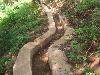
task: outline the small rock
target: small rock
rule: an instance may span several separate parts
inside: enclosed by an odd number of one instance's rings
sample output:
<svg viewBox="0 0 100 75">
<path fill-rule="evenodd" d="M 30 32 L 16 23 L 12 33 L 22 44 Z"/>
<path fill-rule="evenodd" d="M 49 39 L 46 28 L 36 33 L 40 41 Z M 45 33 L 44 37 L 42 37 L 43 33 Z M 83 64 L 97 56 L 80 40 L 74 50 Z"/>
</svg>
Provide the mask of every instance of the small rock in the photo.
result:
<svg viewBox="0 0 100 75">
<path fill-rule="evenodd" d="M 94 62 L 90 65 L 90 68 L 93 69 L 99 64 L 100 59 L 98 58 L 94 58 Z"/>
<path fill-rule="evenodd" d="M 95 57 L 90 57 L 89 60 L 90 62 L 94 62 L 95 61 Z"/>
<path fill-rule="evenodd" d="M 90 65 L 90 67 L 92 70 L 100 75 L 100 58 L 95 58 L 94 62 Z"/>
<path fill-rule="evenodd" d="M 84 71 L 84 68 L 81 68 L 77 70 L 76 69 L 75 74 L 80 75 L 82 75 Z"/>
</svg>

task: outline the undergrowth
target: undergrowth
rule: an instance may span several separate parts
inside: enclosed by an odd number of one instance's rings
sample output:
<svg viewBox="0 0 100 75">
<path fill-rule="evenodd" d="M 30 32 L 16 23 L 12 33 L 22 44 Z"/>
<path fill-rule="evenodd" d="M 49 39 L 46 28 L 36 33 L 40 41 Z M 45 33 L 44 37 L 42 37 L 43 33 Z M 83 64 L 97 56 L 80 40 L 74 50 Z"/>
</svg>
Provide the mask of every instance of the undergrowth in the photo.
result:
<svg viewBox="0 0 100 75">
<path fill-rule="evenodd" d="M 66 54 L 69 59 L 70 60 L 74 62 L 86 62 L 88 57 L 89 57 L 91 53 L 92 54 L 99 53 L 100 51 L 100 1 L 98 0 L 67 0 L 65 6 L 64 4 L 64 9 L 62 10 L 65 15 L 69 20 L 71 26 L 72 25 L 75 29 L 75 31 L 76 35 L 75 33 L 74 38 L 71 42 L 71 44 L 72 50 L 68 52 L 66 52 Z M 95 74 L 89 74 L 90 72 L 84 75 L 97 75 Z"/>
<path fill-rule="evenodd" d="M 2 15 L 0 15 L 0 75 L 5 75 L 3 74 L 8 73 L 10 75 L 12 74 L 12 69 L 15 59 L 16 56 L 19 50 L 22 46 L 24 44 L 30 40 L 31 38 L 27 33 L 27 32 L 34 31 L 36 27 L 39 27 L 41 23 L 42 18 L 39 15 L 38 5 L 34 4 L 34 5 L 31 3 L 23 3 L 17 2 L 12 5 L 1 4 L 0 7 L 0 13 L 2 13 Z"/>
<path fill-rule="evenodd" d="M 98 75 L 98 74 L 89 69 L 90 68 L 85 68 L 84 73 L 86 75 Z"/>
</svg>

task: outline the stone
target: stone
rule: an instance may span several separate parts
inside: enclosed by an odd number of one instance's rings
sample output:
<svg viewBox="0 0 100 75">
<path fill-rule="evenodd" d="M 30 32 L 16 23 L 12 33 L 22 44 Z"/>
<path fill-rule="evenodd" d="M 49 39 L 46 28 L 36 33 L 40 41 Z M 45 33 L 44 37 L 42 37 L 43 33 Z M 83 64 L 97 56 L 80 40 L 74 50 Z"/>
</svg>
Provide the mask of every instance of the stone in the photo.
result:
<svg viewBox="0 0 100 75">
<path fill-rule="evenodd" d="M 59 49 L 60 45 L 64 43 L 65 39 L 65 37 L 67 37 L 67 40 L 71 40 L 73 32 L 71 28 L 69 30 L 68 28 L 65 32 L 64 36 L 62 37 L 58 40 L 54 42 L 55 43 L 51 45 L 48 50 L 48 60 L 49 58 L 50 69 L 52 70 L 52 74 L 55 75 L 74 75 L 71 70 L 72 67 L 71 66 L 67 61 L 67 57 L 66 57 L 64 52 L 60 50 Z M 69 36 L 65 36 L 68 34 Z"/>
</svg>

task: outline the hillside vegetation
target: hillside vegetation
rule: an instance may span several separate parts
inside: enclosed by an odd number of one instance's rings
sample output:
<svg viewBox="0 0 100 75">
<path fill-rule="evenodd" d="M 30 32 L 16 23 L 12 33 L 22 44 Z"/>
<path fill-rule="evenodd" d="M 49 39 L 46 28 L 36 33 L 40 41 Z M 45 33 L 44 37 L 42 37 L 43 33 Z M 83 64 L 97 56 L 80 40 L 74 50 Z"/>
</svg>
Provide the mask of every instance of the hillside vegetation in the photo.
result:
<svg viewBox="0 0 100 75">
<path fill-rule="evenodd" d="M 31 2 L 22 1 L 24 2 L 19 1 L 19 2 L 14 1 L 11 3 L 7 2 L 9 3 L 2 2 L 0 5 L 0 75 L 5 75 L 3 74 L 7 72 L 10 75 L 12 74 L 12 67 L 14 63 L 15 59 L 16 56 L 19 50 L 22 46 L 24 44 L 30 40 L 32 38 L 26 33 L 33 31 L 35 31 L 37 27 L 39 27 L 41 23 L 42 18 L 39 15 L 38 5 L 36 4 L 33 5 Z"/>
</svg>

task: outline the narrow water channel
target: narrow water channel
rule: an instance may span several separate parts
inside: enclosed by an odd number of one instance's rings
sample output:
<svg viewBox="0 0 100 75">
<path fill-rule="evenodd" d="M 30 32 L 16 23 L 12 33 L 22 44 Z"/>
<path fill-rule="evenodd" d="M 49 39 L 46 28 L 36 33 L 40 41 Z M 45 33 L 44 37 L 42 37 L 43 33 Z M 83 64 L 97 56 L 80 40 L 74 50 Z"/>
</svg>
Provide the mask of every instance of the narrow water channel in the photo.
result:
<svg viewBox="0 0 100 75">
<path fill-rule="evenodd" d="M 33 57 L 32 66 L 33 75 L 52 75 L 48 61 L 48 49 L 51 44 L 53 44 L 53 42 L 57 40 L 62 36 L 63 36 L 63 33 L 56 33 L 52 41 L 47 45 L 43 48 L 38 51 Z"/>
</svg>

